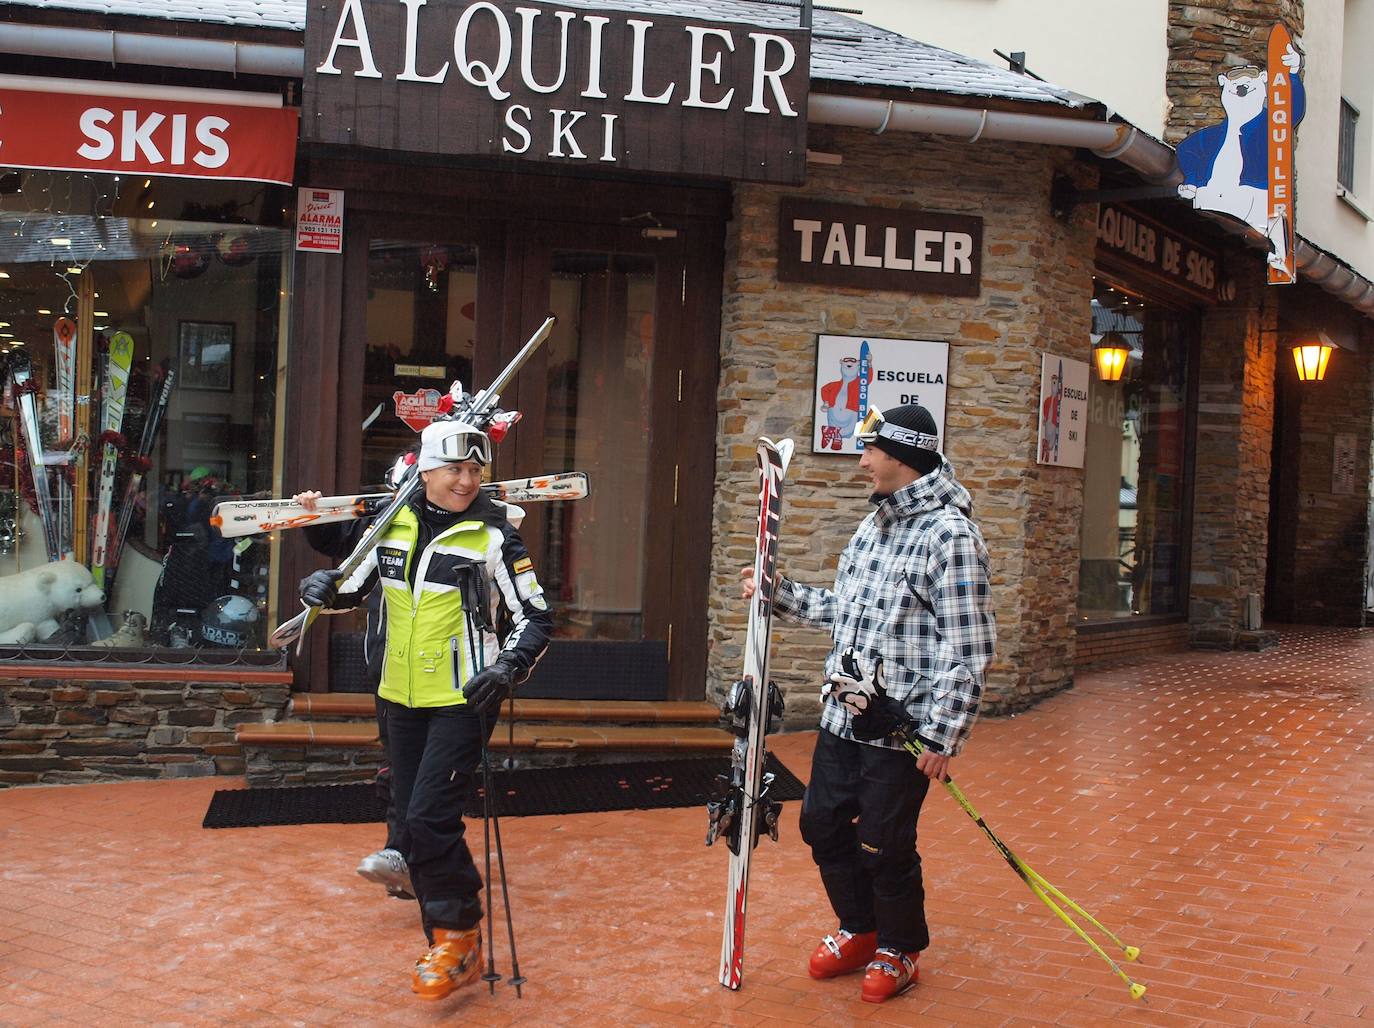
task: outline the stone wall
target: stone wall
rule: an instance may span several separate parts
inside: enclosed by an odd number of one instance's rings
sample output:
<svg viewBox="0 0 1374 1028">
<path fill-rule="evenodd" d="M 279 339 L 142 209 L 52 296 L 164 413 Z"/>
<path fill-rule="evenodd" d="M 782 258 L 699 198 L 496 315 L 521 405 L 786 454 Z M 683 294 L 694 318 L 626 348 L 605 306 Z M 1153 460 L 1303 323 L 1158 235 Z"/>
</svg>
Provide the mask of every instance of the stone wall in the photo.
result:
<svg viewBox="0 0 1374 1028">
<path fill-rule="evenodd" d="M 1198 377 L 1198 407 L 1194 456 L 1194 500 L 1189 618 L 1193 645 L 1226 647 L 1261 645 L 1262 639 L 1245 635 L 1256 627 L 1246 622 L 1248 596 L 1264 594 L 1269 526 L 1271 452 L 1273 443 L 1275 362 L 1278 348 L 1278 293 L 1266 285 L 1262 261 L 1237 256 L 1227 266 L 1238 290 L 1235 300 L 1204 311 Z"/>
<path fill-rule="evenodd" d="M 1051 216 L 1048 191 L 1056 170 L 1073 174 L 1088 188 L 1096 179 L 1066 152 L 1030 145 L 983 142 L 970 145 L 900 132 L 883 136 L 813 125 L 810 147 L 843 154 L 842 166 L 809 166 L 806 186 L 796 190 L 744 185 L 737 188 L 727 248 L 722 323 L 718 441 L 709 620 L 709 689 L 713 697 L 740 672 L 745 628 L 737 571 L 752 562 L 757 498 L 754 451 L 757 436 L 791 437 L 799 443 L 786 490 L 780 561 L 787 574 L 806 584 L 830 584 L 840 550 L 868 509 L 867 488 L 854 456 L 812 455 L 810 448 L 816 336 L 822 333 L 941 340 L 950 342 L 945 451 L 974 498 L 974 514 L 990 547 L 998 629 L 998 654 L 989 676 L 986 710 L 1014 710 L 1071 683 L 1083 472 L 1035 464 L 1041 352 L 1046 350 L 1088 360 L 1095 208 L 1084 204 L 1067 225 Z M 954 212 L 984 217 L 982 291 L 971 298 L 857 290 L 777 282 L 777 205 L 784 194 L 835 202 Z M 823 632 L 779 623 L 774 634 L 773 678 L 787 694 L 789 724 L 815 724 L 820 672 L 829 641 Z"/>
<path fill-rule="evenodd" d="M 1253 64 L 1264 67 L 1269 33 L 1274 23 L 1282 21 L 1295 37 L 1302 35 L 1304 0 L 1171 0 L 1169 5 L 1168 34 L 1167 96 L 1170 106 L 1166 122 L 1165 140 L 1173 144 L 1199 128 L 1222 121 L 1224 114 L 1220 103 L 1217 76 L 1224 68 Z"/>
<path fill-rule="evenodd" d="M 233 731 L 240 724 L 277 720 L 286 707 L 290 689 L 289 673 L 272 682 L 196 681 L 194 668 L 186 671 L 188 681 L 96 680 L 26 676 L 16 667 L 0 679 L 0 789 L 11 785 L 77 783 L 131 779 L 180 778 L 245 773 L 245 762 Z"/>
</svg>

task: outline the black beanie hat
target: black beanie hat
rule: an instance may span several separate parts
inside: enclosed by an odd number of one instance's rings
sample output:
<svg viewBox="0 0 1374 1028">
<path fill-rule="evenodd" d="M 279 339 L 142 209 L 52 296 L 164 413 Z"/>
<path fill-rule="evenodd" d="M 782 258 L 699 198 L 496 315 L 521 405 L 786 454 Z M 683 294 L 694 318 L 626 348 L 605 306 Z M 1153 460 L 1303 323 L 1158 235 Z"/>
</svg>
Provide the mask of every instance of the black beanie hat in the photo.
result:
<svg viewBox="0 0 1374 1028">
<path fill-rule="evenodd" d="M 931 448 L 898 441 L 879 434 L 870 444 L 907 466 L 925 475 L 939 467 L 943 459 L 938 449 L 938 429 L 932 414 L 920 404 L 906 404 L 882 411 L 884 422 L 929 437 L 933 442 Z"/>
</svg>

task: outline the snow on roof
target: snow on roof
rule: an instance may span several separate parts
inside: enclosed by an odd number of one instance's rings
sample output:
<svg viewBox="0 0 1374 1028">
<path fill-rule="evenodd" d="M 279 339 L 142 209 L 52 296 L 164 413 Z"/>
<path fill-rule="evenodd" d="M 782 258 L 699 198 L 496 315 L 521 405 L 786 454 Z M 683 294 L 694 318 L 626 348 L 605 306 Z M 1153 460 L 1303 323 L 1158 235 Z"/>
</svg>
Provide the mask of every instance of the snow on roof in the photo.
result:
<svg viewBox="0 0 1374 1028">
<path fill-rule="evenodd" d="M 1075 108 L 1086 107 L 1094 101 L 1075 92 L 924 43 L 834 12 L 815 11 L 811 67 L 812 80 L 912 91 L 921 90 L 964 96 L 989 97 Z M 303 32 L 307 0 L 5 0 L 6 6 L 82 11 L 94 14 L 186 23 L 198 22 Z M 609 9 L 783 28 L 798 26 L 796 8 L 743 0 L 561 0 L 564 8 Z M 833 33 L 855 38 L 829 38 Z"/>
</svg>

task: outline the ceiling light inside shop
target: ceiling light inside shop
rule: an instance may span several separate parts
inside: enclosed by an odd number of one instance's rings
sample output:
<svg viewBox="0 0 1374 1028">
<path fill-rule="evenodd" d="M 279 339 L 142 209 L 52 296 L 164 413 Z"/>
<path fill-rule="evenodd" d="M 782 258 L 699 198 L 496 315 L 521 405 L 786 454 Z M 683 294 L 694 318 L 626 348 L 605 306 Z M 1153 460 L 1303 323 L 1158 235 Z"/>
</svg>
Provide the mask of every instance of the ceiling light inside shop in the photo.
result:
<svg viewBox="0 0 1374 1028">
<path fill-rule="evenodd" d="M 25 345 L 24 341 L 15 339 L 11 341 L 10 345 L 14 347 L 21 347 Z"/>
<path fill-rule="evenodd" d="M 0 270 L 0 280 L 9 279 L 10 275 L 7 271 Z"/>
<path fill-rule="evenodd" d="M 98 332 L 102 332 L 108 330 L 109 326 L 107 325 L 94 326 L 94 330 Z"/>
<path fill-rule="evenodd" d="M 41 308 L 37 310 L 37 314 L 45 316 L 53 314 L 51 310 L 46 308 Z"/>
<path fill-rule="evenodd" d="M 146 206 L 147 210 L 152 210 L 155 206 L 155 201 L 149 201 Z"/>
<path fill-rule="evenodd" d="M 95 311 L 94 314 L 97 317 L 106 318 L 110 316 L 108 311 Z"/>
<path fill-rule="evenodd" d="M 53 237 L 50 241 L 52 245 L 62 247 L 71 247 L 71 239 L 66 237 Z"/>
<path fill-rule="evenodd" d="M 10 333 L 0 333 L 0 338 L 7 339 L 12 339 L 14 334 Z"/>
</svg>

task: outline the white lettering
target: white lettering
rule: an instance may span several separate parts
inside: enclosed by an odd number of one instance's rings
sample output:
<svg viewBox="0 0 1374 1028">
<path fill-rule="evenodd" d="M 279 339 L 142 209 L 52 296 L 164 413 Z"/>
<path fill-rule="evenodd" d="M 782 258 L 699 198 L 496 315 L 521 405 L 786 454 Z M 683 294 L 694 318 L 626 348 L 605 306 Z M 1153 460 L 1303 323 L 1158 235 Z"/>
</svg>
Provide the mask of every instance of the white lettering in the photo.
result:
<svg viewBox="0 0 1374 1028">
<path fill-rule="evenodd" d="M 505 116 L 505 123 L 510 130 L 519 134 L 522 140 L 519 146 L 512 143 L 508 135 L 503 137 L 502 142 L 503 151 L 508 153 L 523 154 L 527 152 L 531 144 L 531 138 L 527 125 L 531 117 L 531 109 L 523 105 L 514 105 L 507 109 Z M 515 119 L 517 112 L 523 114 L 526 125 L 519 124 Z"/>
<path fill-rule="evenodd" d="M 433 75 L 420 75 L 417 70 L 417 53 L 419 9 L 427 4 L 428 0 L 399 0 L 406 8 L 405 55 L 404 71 L 396 77 L 398 81 L 429 82 L 442 83 L 451 64 L 447 60 L 441 69 Z"/>
<path fill-rule="evenodd" d="M 197 154 L 193 159 L 195 163 L 207 169 L 215 169 L 223 166 L 228 161 L 230 154 L 228 143 L 215 132 L 223 132 L 229 128 L 229 122 L 223 118 L 212 116 L 201 119 L 196 125 L 195 132 L 197 142 L 204 148 L 204 152 Z"/>
<path fill-rule="evenodd" d="M 77 154 L 89 160 L 105 160 L 114 154 L 115 140 L 113 135 L 106 127 L 115 116 L 113 111 L 97 107 L 84 110 L 80 117 L 79 124 L 82 133 L 90 141 L 78 147 Z"/>
<path fill-rule="evenodd" d="M 121 162 L 132 162 L 137 160 L 136 150 L 141 151 L 145 159 L 154 164 L 162 163 L 164 157 L 153 142 L 152 134 L 165 119 L 164 115 L 157 113 L 151 114 L 140 124 L 138 111 L 127 110 L 122 112 L 122 122 L 120 156 Z"/>
<path fill-rule="evenodd" d="M 342 46 L 356 47 L 363 69 L 354 73 L 355 77 L 382 78 L 373 58 L 362 6 L 362 0 L 345 0 L 326 61 L 315 69 L 318 74 L 342 74 L 334 63 L 338 49 Z M 346 23 L 351 19 L 356 32 L 351 39 L 344 36 Z"/>
<path fill-rule="evenodd" d="M 703 101 L 701 93 L 704 72 L 710 72 L 717 87 L 721 82 L 722 51 L 717 50 L 711 62 L 704 61 L 704 40 L 707 35 L 715 36 L 723 42 L 726 50 L 730 52 L 735 51 L 731 33 L 722 30 L 689 25 L 685 28 L 691 37 L 690 79 L 689 96 L 683 103 L 684 107 L 728 110 L 735 91 L 732 86 L 718 101 Z"/>
<path fill-rule="evenodd" d="M 822 261 L 825 265 L 835 263 L 837 255 L 842 266 L 847 266 L 851 263 L 847 239 L 845 235 L 843 225 L 839 223 L 832 223 Z"/>
<path fill-rule="evenodd" d="M 932 245 L 939 243 L 943 236 L 942 232 L 934 230 L 916 230 L 914 236 L 914 246 L 913 269 L 918 272 L 941 272 L 941 263 L 929 255 Z"/>
<path fill-rule="evenodd" d="M 913 270 L 913 260 L 909 258 L 901 258 L 896 255 L 897 232 L 896 227 L 886 227 L 885 232 L 885 241 L 883 263 L 884 268 L 896 270 Z"/>
<path fill-rule="evenodd" d="M 540 93 L 554 93 L 562 86 L 566 75 L 568 50 L 569 24 L 576 16 L 571 12 L 565 11 L 554 12 L 554 16 L 560 23 L 561 33 L 559 47 L 559 72 L 556 80 L 551 86 L 542 86 L 534 77 L 532 51 L 535 19 L 542 13 L 537 9 L 521 7 L 515 9 L 522 22 L 521 55 L 521 75 L 524 82 L 531 90 Z"/>
<path fill-rule="evenodd" d="M 561 157 L 568 156 L 574 159 L 585 159 L 585 156 L 572 133 L 572 129 L 580 119 L 584 117 L 586 112 L 582 111 L 569 112 L 561 109 L 551 109 L 554 133 L 552 147 L 547 156 L 554 157 Z M 563 152 L 562 147 L 565 139 L 572 152 L 566 156 Z M 563 117 L 571 112 L 572 117 L 563 125 Z"/>
<path fill-rule="evenodd" d="M 618 159 L 614 156 L 614 128 L 619 116 L 611 114 L 603 114 L 603 151 L 600 160 L 604 162 L 614 162 Z"/>
<path fill-rule="evenodd" d="M 878 268 L 882 267 L 882 258 L 876 255 L 871 255 L 866 252 L 866 241 L 867 225 L 859 224 L 854 228 L 855 236 L 853 262 L 855 266 Z"/>
<path fill-rule="evenodd" d="M 675 88 L 675 83 L 670 83 L 665 91 L 655 96 L 647 96 L 644 91 L 645 53 L 646 33 L 654 22 L 637 19 L 628 19 L 627 23 L 631 26 L 633 35 L 632 46 L 632 84 L 630 93 L 624 98 L 628 102 L 635 102 L 661 104 L 668 104 Z"/>
<path fill-rule="evenodd" d="M 972 235 L 966 233 L 951 232 L 945 233 L 944 242 L 944 261 L 943 270 L 947 273 L 956 272 L 960 274 L 971 274 Z"/>
<path fill-rule="evenodd" d="M 172 118 L 172 138 L 170 163 L 175 166 L 185 165 L 186 151 L 186 127 L 187 117 L 183 114 L 174 114 Z"/>
<path fill-rule="evenodd" d="M 748 34 L 754 42 L 754 58 L 752 103 L 744 109 L 749 113 L 769 114 L 770 110 L 764 102 L 765 81 L 769 84 L 781 114 L 786 117 L 797 117 L 796 112 L 790 104 L 781 83 L 781 77 L 792 70 L 797 56 L 793 44 L 785 38 L 767 33 L 752 32 Z M 782 61 L 777 68 L 767 68 L 767 57 L 769 45 L 776 42 L 782 52 Z"/>
<path fill-rule="evenodd" d="M 810 263 L 814 260 L 813 247 L 814 237 L 822 228 L 821 222 L 807 219 L 794 219 L 791 227 L 801 235 L 800 248 L 800 262 L 805 263 Z"/>
<path fill-rule="evenodd" d="M 608 96 L 602 89 L 600 84 L 602 52 L 602 40 L 604 27 L 609 21 L 608 17 L 587 15 L 584 20 L 590 28 L 589 49 L 589 58 L 586 87 L 580 95 L 585 98 L 604 99 Z"/>
<path fill-rule="evenodd" d="M 458 21 L 454 34 L 454 57 L 460 73 L 466 81 L 475 86 L 486 89 L 493 99 L 502 100 L 509 98 L 510 93 L 499 85 L 499 81 L 508 69 L 511 57 L 512 43 L 510 28 L 502 11 L 492 3 L 483 0 L 468 7 Z M 489 65 L 475 58 L 469 60 L 467 53 L 468 35 L 473 18 L 479 11 L 486 11 L 495 18 L 499 41 L 496 65 Z M 476 72 L 482 72 L 482 78 L 477 77 Z"/>
</svg>

